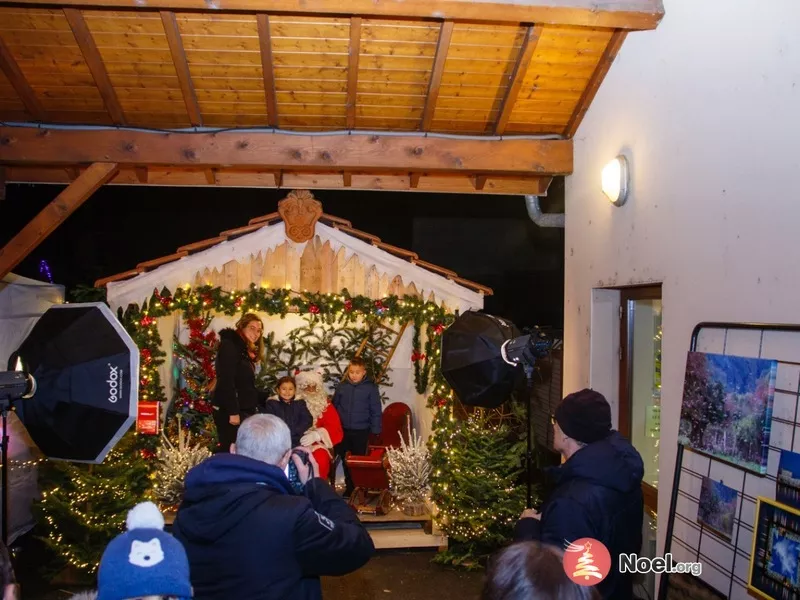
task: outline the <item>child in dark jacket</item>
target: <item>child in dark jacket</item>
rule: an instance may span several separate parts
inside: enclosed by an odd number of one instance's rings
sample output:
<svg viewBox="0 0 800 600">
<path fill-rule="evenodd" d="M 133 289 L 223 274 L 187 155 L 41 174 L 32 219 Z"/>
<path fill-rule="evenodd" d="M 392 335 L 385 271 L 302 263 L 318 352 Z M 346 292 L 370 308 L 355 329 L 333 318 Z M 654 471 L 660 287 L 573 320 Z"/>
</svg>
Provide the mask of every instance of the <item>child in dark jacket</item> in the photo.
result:
<svg viewBox="0 0 800 600">
<path fill-rule="evenodd" d="M 332 402 L 339 414 L 344 433 L 343 441 L 336 448 L 336 454 L 343 462 L 346 484 L 345 496 L 349 496 L 354 488 L 351 476 L 343 459 L 348 451 L 355 455 L 363 455 L 367 454 L 368 439 L 370 434 L 380 434 L 382 427 L 382 410 L 379 390 L 377 385 L 366 377 L 366 366 L 363 359 L 357 357 L 352 359 L 349 365 L 347 379 L 338 386 Z"/>
<path fill-rule="evenodd" d="M 295 380 L 290 376 L 280 378 L 275 389 L 279 395 L 266 401 L 264 412 L 278 417 L 284 421 L 290 429 L 292 447 L 300 446 L 300 440 L 304 434 L 313 424 L 313 418 L 304 400 L 295 400 L 296 386 Z"/>
</svg>

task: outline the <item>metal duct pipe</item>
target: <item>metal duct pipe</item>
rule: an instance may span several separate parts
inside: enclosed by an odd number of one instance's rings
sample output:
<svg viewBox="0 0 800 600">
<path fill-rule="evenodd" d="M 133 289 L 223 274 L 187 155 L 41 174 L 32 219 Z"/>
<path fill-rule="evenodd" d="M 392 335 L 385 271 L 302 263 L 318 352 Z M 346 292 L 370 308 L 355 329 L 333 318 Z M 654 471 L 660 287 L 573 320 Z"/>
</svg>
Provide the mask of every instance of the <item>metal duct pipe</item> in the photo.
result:
<svg viewBox="0 0 800 600">
<path fill-rule="evenodd" d="M 525 199 L 527 211 L 530 218 L 534 223 L 540 227 L 552 227 L 565 228 L 565 213 L 543 213 L 540 206 L 539 200 L 539 196 L 533 195 L 525 195 Z"/>
</svg>

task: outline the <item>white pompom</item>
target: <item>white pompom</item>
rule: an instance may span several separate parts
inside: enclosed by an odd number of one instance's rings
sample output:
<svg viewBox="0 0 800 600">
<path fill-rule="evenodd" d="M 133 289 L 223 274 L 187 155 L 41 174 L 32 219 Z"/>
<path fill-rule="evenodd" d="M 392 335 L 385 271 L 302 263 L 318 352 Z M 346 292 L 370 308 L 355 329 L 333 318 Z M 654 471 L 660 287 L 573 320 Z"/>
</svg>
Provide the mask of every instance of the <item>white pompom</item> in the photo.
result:
<svg viewBox="0 0 800 600">
<path fill-rule="evenodd" d="M 164 517 L 156 505 L 152 502 L 147 501 L 139 504 L 129 511 L 127 518 L 127 530 L 138 529 L 154 529 L 163 530 L 165 525 Z"/>
</svg>

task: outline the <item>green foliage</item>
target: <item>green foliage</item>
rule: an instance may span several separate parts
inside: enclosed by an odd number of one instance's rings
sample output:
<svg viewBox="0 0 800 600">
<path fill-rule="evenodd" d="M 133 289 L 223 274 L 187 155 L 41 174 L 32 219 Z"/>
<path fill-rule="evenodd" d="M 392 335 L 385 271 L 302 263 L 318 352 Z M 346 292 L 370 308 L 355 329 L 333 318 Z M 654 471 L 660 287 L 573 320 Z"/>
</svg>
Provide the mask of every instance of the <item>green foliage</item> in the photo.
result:
<svg viewBox="0 0 800 600">
<path fill-rule="evenodd" d="M 433 460 L 434 489 L 433 499 L 440 511 L 438 518 L 440 525 L 449 538 L 449 549 L 436 557 L 437 562 L 469 568 L 479 568 L 490 554 L 511 539 L 514 525 L 525 506 L 525 488 L 521 483 L 524 473 L 524 441 L 520 447 L 520 422 L 512 415 L 501 416 L 495 411 L 479 411 L 460 422 L 450 418 L 447 410 L 440 410 L 435 421 L 435 444 L 443 446 Z"/>
<path fill-rule="evenodd" d="M 36 517 L 45 523 L 48 534 L 43 540 L 53 550 L 59 564 L 49 565 L 55 571 L 69 565 L 86 576 L 95 573 L 102 553 L 109 541 L 124 530 L 126 514 L 134 505 L 150 498 L 151 482 L 150 478 L 154 462 L 140 459 L 140 452 L 148 453 L 142 446 L 142 437 L 130 432 L 123 438 L 100 465 L 88 465 L 58 461 L 46 461 L 41 468 L 40 480 L 48 483 L 48 488 L 34 507 Z"/>
<path fill-rule="evenodd" d="M 80 284 L 68 291 L 68 295 L 69 301 L 76 303 L 101 302 L 106 302 L 106 288 L 98 288 L 82 284 Z"/>
</svg>

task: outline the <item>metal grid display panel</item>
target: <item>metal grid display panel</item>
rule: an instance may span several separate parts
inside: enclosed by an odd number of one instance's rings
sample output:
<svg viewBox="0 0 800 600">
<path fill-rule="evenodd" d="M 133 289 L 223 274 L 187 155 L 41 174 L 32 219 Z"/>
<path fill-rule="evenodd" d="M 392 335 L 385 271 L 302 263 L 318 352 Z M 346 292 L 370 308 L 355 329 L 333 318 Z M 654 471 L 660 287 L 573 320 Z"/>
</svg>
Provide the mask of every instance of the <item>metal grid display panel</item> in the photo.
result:
<svg viewBox="0 0 800 600">
<path fill-rule="evenodd" d="M 677 494 L 674 490 L 669 517 L 666 553 L 670 551 L 677 562 L 701 562 L 703 566 L 702 580 L 733 600 L 753 599 L 747 590 L 757 497 L 775 498 L 778 468 L 781 449 L 800 451 L 800 439 L 798 417 L 798 401 L 800 397 L 800 326 L 720 323 L 698 325 L 692 339 L 692 349 L 701 352 L 778 360 L 767 473 L 762 476 L 685 448 L 679 449 L 676 466 Z M 701 524 L 697 520 L 701 481 L 704 476 L 737 490 L 737 512 L 730 540 L 724 539 Z M 668 577 L 662 577 L 658 599 L 665 600 Z"/>
</svg>

